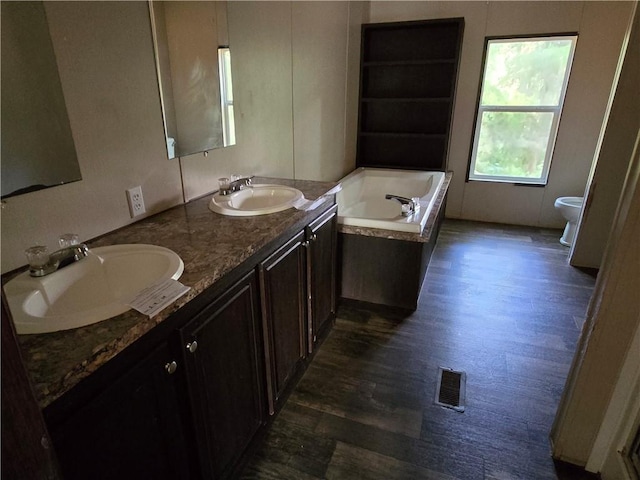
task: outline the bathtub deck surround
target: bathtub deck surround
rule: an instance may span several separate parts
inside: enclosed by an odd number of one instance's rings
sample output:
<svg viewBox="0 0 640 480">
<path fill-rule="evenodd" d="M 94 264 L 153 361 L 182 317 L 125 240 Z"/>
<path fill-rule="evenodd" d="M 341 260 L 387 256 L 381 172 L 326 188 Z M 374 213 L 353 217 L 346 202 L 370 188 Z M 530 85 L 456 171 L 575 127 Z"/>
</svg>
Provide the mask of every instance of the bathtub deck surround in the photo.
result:
<svg viewBox="0 0 640 480">
<path fill-rule="evenodd" d="M 341 279 L 340 296 L 344 299 L 391 306 L 409 310 L 416 310 L 420 291 L 444 215 L 447 192 L 453 173 L 411 171 L 417 179 L 424 175 L 442 174 L 442 179 L 433 181 L 440 186 L 422 198 L 429 196 L 424 227 L 420 233 L 345 224 L 339 213 L 338 244 Z M 383 220 L 379 225 L 403 225 L 406 219 L 396 210 L 396 221 Z M 348 210 L 351 207 L 340 204 L 345 198 L 341 191 L 337 197 L 339 212 Z M 402 179 L 396 188 L 402 189 Z M 388 192 L 380 190 L 379 194 L 383 196 Z M 351 195 L 347 189 L 346 199 Z M 356 181 L 355 185 L 363 185 Z"/>
<path fill-rule="evenodd" d="M 292 209 L 264 216 L 237 218 L 215 214 L 208 209 L 210 194 L 199 199 L 155 215 L 89 242 L 91 248 L 119 244 L 151 243 L 174 250 L 184 262 L 184 271 L 179 281 L 192 288 L 188 293 L 151 318 L 132 310 L 105 321 L 81 328 L 47 334 L 18 335 L 26 365 L 35 389 L 36 398 L 42 408 L 46 407 L 151 330 L 159 330 L 172 313 L 186 306 L 201 293 L 214 284 L 224 285 L 238 266 L 257 253 L 270 247 L 281 234 L 298 225 L 304 225 L 323 209 L 307 212 Z M 262 178 L 255 181 L 261 183 L 275 183 L 297 188 L 309 199 L 319 198 L 335 187 L 335 183 Z M 325 202 L 333 202 L 332 197 L 328 197 Z"/>
</svg>

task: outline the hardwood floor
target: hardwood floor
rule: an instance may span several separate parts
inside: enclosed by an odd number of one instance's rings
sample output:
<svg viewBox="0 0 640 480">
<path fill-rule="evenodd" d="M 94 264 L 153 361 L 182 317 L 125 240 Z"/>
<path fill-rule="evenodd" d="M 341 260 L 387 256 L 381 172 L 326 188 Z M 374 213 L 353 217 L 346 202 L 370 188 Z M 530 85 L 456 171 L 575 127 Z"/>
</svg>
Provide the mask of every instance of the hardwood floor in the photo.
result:
<svg viewBox="0 0 640 480">
<path fill-rule="evenodd" d="M 340 305 L 336 325 L 278 416 L 264 442 L 243 472 L 243 478 L 272 479 L 568 479 L 593 478 L 561 465 L 556 468 L 551 460 L 548 436 L 570 364 L 595 280 L 594 276 L 569 266 L 565 261 L 569 250 L 558 243 L 561 231 L 447 220 L 444 224 L 421 293 L 418 310 L 410 314 L 371 306 Z M 466 409 L 462 414 L 434 404 L 439 365 L 467 372 Z"/>
</svg>

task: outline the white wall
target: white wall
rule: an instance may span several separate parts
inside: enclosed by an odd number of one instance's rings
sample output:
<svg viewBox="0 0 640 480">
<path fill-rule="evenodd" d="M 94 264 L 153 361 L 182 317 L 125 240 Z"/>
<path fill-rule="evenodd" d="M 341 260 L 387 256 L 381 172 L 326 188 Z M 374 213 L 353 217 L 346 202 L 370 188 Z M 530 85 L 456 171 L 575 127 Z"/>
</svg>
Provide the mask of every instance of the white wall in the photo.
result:
<svg viewBox="0 0 640 480">
<path fill-rule="evenodd" d="M 292 5 L 293 30 L 292 35 L 294 122 L 294 174 L 296 178 L 314 180 L 336 180 L 344 176 L 343 162 L 345 147 L 345 116 L 348 16 L 348 2 L 299 2 Z"/>
<path fill-rule="evenodd" d="M 23 249 L 36 244 L 46 244 L 51 249 L 57 248 L 57 238 L 60 233 L 76 232 L 84 241 L 131 223 L 125 190 L 141 184 L 148 214 L 158 212 L 183 202 L 178 161 L 167 161 L 166 151 L 153 54 L 148 8 L 146 2 L 46 2 L 45 6 L 82 177 L 81 181 L 15 197 L 9 198 L 1 211 L 2 273 L 26 264 Z"/>
<path fill-rule="evenodd" d="M 640 322 L 638 322 L 634 336 L 628 351 L 613 392 L 585 469 L 591 472 L 600 472 L 602 480 L 614 480 L 625 478 L 626 468 L 624 459 L 620 453 L 625 447 L 627 452 L 631 451 L 636 435 L 640 430 Z"/>
<path fill-rule="evenodd" d="M 596 439 L 617 384 L 627 355 L 635 357 L 636 365 L 640 358 L 640 352 L 631 350 L 634 337 L 640 326 L 640 297 L 637 292 L 640 281 L 640 249 L 637 242 L 640 237 L 640 137 L 639 133 L 634 154 L 629 163 L 631 168 L 623 190 L 623 194 L 603 261 L 576 354 L 559 409 L 551 436 L 554 444 L 554 457 L 584 466 L 591 455 L 604 452 L 593 452 L 594 445 L 601 449 L 603 445 L 596 445 Z"/>
<path fill-rule="evenodd" d="M 599 267 L 602 259 L 618 203 L 618 198 L 628 170 L 628 163 L 640 125 L 640 15 L 636 9 L 634 22 L 629 22 L 629 34 L 628 43 L 621 59 L 619 78 L 616 88 L 612 93 L 608 118 L 597 149 L 597 161 L 589 184 L 586 205 L 582 212 L 579 229 L 570 254 L 571 265 L 590 267 Z"/>
<path fill-rule="evenodd" d="M 640 358 L 638 343 L 640 332 L 640 299 L 637 294 L 640 281 L 640 249 L 637 242 L 640 237 L 640 139 L 638 97 L 639 62 L 639 14 L 637 10 L 630 34 L 629 48 L 621 72 L 597 167 L 601 172 L 595 175 L 596 193 L 592 211 L 610 209 L 609 217 L 598 220 L 612 226 L 605 249 L 602 264 L 577 351 L 553 430 L 554 453 L 556 457 L 587 466 L 590 471 L 602 471 L 603 478 L 622 478 L 620 458 L 617 451 L 634 432 L 631 428 L 640 412 L 630 401 L 637 395 Z M 599 200 L 617 183 L 622 194 Z M 625 174 L 621 180 L 615 178 L 621 171 Z M 590 222 L 595 221 L 589 211 Z M 599 211 L 595 217 L 603 217 Z M 606 172 L 609 167 L 615 172 Z"/>
<path fill-rule="evenodd" d="M 181 158 L 185 195 L 187 201 L 217 189 L 217 178 L 237 173 L 317 180 L 339 180 L 355 161 L 345 156 L 347 65 L 347 46 L 350 29 L 350 10 L 362 11 L 362 5 L 342 2 L 228 2 L 228 12 L 237 131 L 237 146 L 210 151 L 207 158 L 200 154 Z M 359 57 L 350 56 L 349 62 L 358 65 Z"/>
<path fill-rule="evenodd" d="M 2 273 L 25 264 L 23 249 L 42 242 L 54 250 L 59 233 L 77 232 L 84 241 L 134 222 L 129 217 L 125 189 L 141 184 L 148 214 L 153 214 L 217 189 L 217 178 L 234 173 L 330 180 L 337 180 L 353 165 L 354 159 L 345 157 L 347 43 L 365 10 L 362 3 L 228 2 L 228 15 L 237 126 L 237 146 L 167 161 L 147 2 L 48 2 L 46 6 L 83 181 L 8 199 L 2 213 Z M 350 56 L 351 70 L 359 64 L 359 54 Z M 350 23 L 350 13 L 353 8 L 356 14 L 356 25 Z"/>
<path fill-rule="evenodd" d="M 349 1 L 349 27 L 347 69 L 346 104 L 345 152 L 345 162 L 344 167 L 346 172 L 353 171 L 355 167 L 356 151 L 357 145 L 358 111 L 360 79 L 361 29 L 361 25 L 370 22 L 369 15 L 369 2 Z"/>
<path fill-rule="evenodd" d="M 237 123 L 237 145 L 172 161 L 167 161 L 146 2 L 47 2 L 46 7 L 82 175 L 82 181 L 9 199 L 2 213 L 2 273 L 25 264 L 23 249 L 40 242 L 54 248 L 58 233 L 77 232 L 84 241 L 131 223 L 124 190 L 141 184 L 149 215 L 216 190 L 218 177 L 236 173 L 331 180 L 336 180 L 354 166 L 360 23 L 442 17 L 465 16 L 466 23 L 449 165 L 456 174 L 449 193 L 448 216 L 517 223 L 561 226 L 562 221 L 551 206 L 558 195 L 580 195 L 584 189 L 629 12 L 629 2 L 383 2 L 294 2 L 229 2 L 228 14 Z M 464 183 L 480 70 L 484 35 L 576 31 L 581 33 L 548 187 L 540 188 Z"/>
<path fill-rule="evenodd" d="M 231 173 L 275 176 L 293 178 L 293 101 L 292 84 L 291 5 L 287 2 L 229 2 L 228 7 L 229 37 L 231 53 L 237 145 L 231 147 L 210 151 L 206 157 L 202 153 L 181 158 L 185 196 L 188 201 L 217 189 L 217 177 L 228 177 Z"/>
<path fill-rule="evenodd" d="M 465 28 L 453 122 L 448 168 L 455 173 L 450 187 L 446 213 L 448 217 L 540 226 L 560 227 L 564 222 L 552 205 L 558 196 L 583 195 L 605 111 L 621 45 L 633 2 L 378 2 L 370 3 L 370 22 L 398 21 L 453 17 L 465 17 Z M 481 64 L 485 36 L 492 36 L 578 32 L 579 38 L 553 158 L 548 185 L 543 188 L 479 182 L 465 182 L 472 136 L 474 116 L 481 73 Z"/>
</svg>

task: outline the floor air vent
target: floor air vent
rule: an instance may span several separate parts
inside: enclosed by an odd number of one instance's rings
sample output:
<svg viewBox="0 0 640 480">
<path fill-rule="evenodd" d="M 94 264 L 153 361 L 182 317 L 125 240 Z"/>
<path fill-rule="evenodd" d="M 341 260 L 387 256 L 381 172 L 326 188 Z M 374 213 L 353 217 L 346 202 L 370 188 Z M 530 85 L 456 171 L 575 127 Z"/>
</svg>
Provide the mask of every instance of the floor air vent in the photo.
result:
<svg viewBox="0 0 640 480">
<path fill-rule="evenodd" d="M 465 394 L 466 376 L 465 372 L 457 371 L 439 366 L 435 403 L 444 407 L 452 409 L 462 413 L 465 408 Z"/>
</svg>

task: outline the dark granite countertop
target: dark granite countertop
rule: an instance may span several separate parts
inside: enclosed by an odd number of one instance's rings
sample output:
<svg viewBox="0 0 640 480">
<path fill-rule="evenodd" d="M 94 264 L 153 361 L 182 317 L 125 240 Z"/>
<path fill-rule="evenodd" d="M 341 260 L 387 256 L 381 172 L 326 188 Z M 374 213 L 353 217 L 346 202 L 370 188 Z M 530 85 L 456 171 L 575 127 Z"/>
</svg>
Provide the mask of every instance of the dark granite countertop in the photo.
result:
<svg viewBox="0 0 640 480">
<path fill-rule="evenodd" d="M 326 201 L 315 210 L 307 212 L 291 209 L 263 216 L 247 217 L 228 217 L 211 212 L 208 208 L 210 195 L 170 209 L 105 235 L 90 243 L 90 247 L 132 243 L 154 244 L 168 248 L 176 252 L 184 261 L 184 271 L 179 281 L 192 289 L 151 319 L 133 310 L 112 318 L 89 326 L 55 333 L 18 336 L 25 362 L 33 384 L 38 402 L 44 408 L 168 317 L 279 236 L 296 226 L 312 220 L 320 212 L 335 201 L 331 191 L 337 183 L 260 178 L 256 178 L 254 183 L 276 183 L 294 187 L 302 191 L 307 199 L 315 199 L 327 194 Z"/>
<path fill-rule="evenodd" d="M 338 224 L 338 230 L 340 233 L 351 234 L 414 242 L 429 242 L 436 220 L 439 211 L 446 196 L 453 174 L 452 172 L 447 172 L 444 181 L 436 198 L 435 199 L 422 233 L 415 233 L 389 230 Z"/>
</svg>

